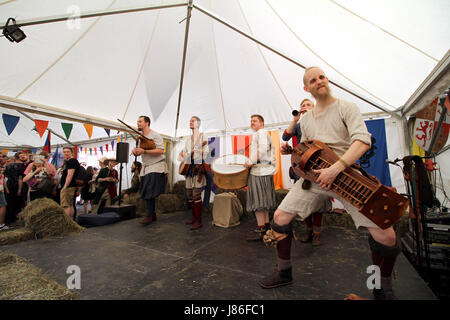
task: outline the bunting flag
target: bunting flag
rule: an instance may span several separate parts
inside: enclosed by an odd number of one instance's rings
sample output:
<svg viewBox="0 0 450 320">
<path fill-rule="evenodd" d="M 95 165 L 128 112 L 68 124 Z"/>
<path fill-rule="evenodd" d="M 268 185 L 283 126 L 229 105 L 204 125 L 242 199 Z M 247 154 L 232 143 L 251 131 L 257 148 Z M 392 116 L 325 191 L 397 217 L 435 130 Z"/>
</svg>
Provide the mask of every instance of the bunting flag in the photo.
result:
<svg viewBox="0 0 450 320">
<path fill-rule="evenodd" d="M 220 137 L 210 137 L 208 138 L 209 154 L 209 158 L 208 156 L 209 163 L 213 163 L 211 162 L 220 156 Z"/>
<path fill-rule="evenodd" d="M 233 154 L 243 154 L 247 157 L 250 157 L 250 146 L 252 141 L 253 135 L 231 135 L 232 143 Z"/>
<path fill-rule="evenodd" d="M 83 126 L 84 126 L 89 138 L 90 140 L 92 135 L 93 129 L 93 125 L 89 124 L 83 124 Z"/>
<path fill-rule="evenodd" d="M 118 136 L 117 141 L 120 142 L 121 142 L 121 136 Z"/>
<path fill-rule="evenodd" d="M 71 132 L 73 128 L 73 124 L 69 123 L 61 123 L 61 125 L 65 134 L 67 140 L 68 139 L 69 139 Z"/>
<path fill-rule="evenodd" d="M 109 145 L 107 144 L 105 146 L 106 148 L 107 153 L 108 151 Z"/>
<path fill-rule="evenodd" d="M 37 148 L 33 148 L 32 151 L 33 154 L 36 154 L 37 152 Z"/>
<path fill-rule="evenodd" d="M 7 131 L 7 132 L 9 136 L 13 131 L 18 123 L 20 119 L 20 117 L 7 114 L 2 114 L 3 122 Z"/>
<path fill-rule="evenodd" d="M 75 159 L 78 159 L 78 145 L 75 145 L 73 149 L 74 151 L 74 155 Z"/>
<path fill-rule="evenodd" d="M 97 154 L 97 148 L 96 147 L 94 148 L 95 154 L 96 156 Z"/>
<path fill-rule="evenodd" d="M 89 148 L 90 155 L 92 155 L 92 148 Z"/>
<path fill-rule="evenodd" d="M 389 166 L 386 160 L 388 156 L 386 137 L 385 119 L 379 119 L 377 120 L 371 120 L 365 121 L 366 126 L 371 135 L 372 143 L 371 148 L 356 162 L 370 174 L 378 178 L 383 185 L 392 186 Z"/>
<path fill-rule="evenodd" d="M 111 147 L 113 148 L 111 148 L 113 152 L 114 150 L 114 141 L 115 140 L 111 141 Z"/>
<path fill-rule="evenodd" d="M 51 162 L 55 167 L 59 165 L 58 164 L 59 150 L 58 145 L 56 149 L 56 150 L 53 156 L 52 162 Z"/>
<path fill-rule="evenodd" d="M 84 148 L 80 146 L 79 148 L 80 152 L 81 153 L 83 149 Z"/>
<path fill-rule="evenodd" d="M 103 146 L 100 146 L 100 151 L 103 156 Z"/>
<path fill-rule="evenodd" d="M 106 132 L 109 138 L 110 136 L 110 129 L 104 128 L 104 129 Z"/>
<path fill-rule="evenodd" d="M 2 152 L 3 155 L 7 155 L 8 154 L 8 150 L 7 149 L 3 149 Z"/>
<path fill-rule="evenodd" d="M 49 154 L 50 154 L 51 150 L 51 133 L 49 130 L 47 137 L 47 138 L 44 145 L 43 150 Z"/>
<path fill-rule="evenodd" d="M 48 126 L 49 121 L 39 120 L 34 120 L 37 132 L 38 132 L 41 138 L 44 134 Z"/>
<path fill-rule="evenodd" d="M 276 190 L 282 189 L 284 188 L 283 183 L 283 179 L 281 163 L 280 139 L 279 131 L 277 131 L 279 130 L 269 131 L 270 137 L 271 135 L 273 152 L 276 161 L 275 165 L 276 169 L 275 173 L 273 177 L 274 185 Z"/>
</svg>

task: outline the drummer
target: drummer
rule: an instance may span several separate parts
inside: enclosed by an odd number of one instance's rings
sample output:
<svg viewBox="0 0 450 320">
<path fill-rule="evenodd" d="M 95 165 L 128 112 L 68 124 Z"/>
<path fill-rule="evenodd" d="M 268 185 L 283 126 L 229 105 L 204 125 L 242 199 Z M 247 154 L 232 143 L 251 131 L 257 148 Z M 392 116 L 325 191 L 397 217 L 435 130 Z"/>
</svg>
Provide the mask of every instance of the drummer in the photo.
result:
<svg viewBox="0 0 450 320">
<path fill-rule="evenodd" d="M 209 151 L 207 138 L 201 133 L 199 129 L 201 122 L 200 118 L 196 116 L 192 116 L 190 120 L 190 127 L 192 134 L 185 139 L 185 147 L 178 157 L 178 161 L 184 161 L 185 164 L 190 164 L 186 178 L 186 194 L 190 206 L 192 210 L 192 218 L 185 223 L 193 226 L 189 229 L 194 230 L 202 227 L 202 202 L 201 193 L 202 189 L 206 184 L 206 169 L 205 162 Z"/>
<path fill-rule="evenodd" d="M 261 115 L 255 114 L 251 116 L 251 128 L 255 131 L 250 148 L 250 161 L 244 165 L 251 170 L 248 179 L 248 188 L 246 206 L 248 212 L 255 212 L 257 224 L 257 228 L 251 232 L 246 241 L 262 241 L 266 232 L 270 227 L 269 210 L 276 208 L 276 200 L 273 176 L 275 172 L 275 160 L 272 145 L 271 137 L 266 129 L 264 129 L 264 119 Z"/>
</svg>

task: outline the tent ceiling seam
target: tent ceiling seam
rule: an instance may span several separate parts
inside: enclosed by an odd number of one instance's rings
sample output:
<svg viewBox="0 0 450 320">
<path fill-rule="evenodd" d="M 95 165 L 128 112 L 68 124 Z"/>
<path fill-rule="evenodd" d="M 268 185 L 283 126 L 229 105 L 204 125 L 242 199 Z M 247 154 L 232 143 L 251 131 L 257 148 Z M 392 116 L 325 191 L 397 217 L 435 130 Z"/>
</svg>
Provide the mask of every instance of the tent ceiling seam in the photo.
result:
<svg viewBox="0 0 450 320">
<path fill-rule="evenodd" d="M 288 99 L 284 91 L 278 81 L 272 69 L 268 63 L 266 58 L 262 51 L 261 47 L 260 46 L 256 46 L 261 56 L 273 79 L 280 91 L 285 100 L 287 105 L 291 112 L 293 108 L 290 104 Z M 242 15 L 252 36 L 254 36 L 254 33 L 243 10 L 239 0 L 237 0 L 238 5 L 240 9 Z"/>
<path fill-rule="evenodd" d="M 216 37 L 214 25 L 214 21 L 212 20 L 211 19 L 211 24 L 213 36 L 214 49 L 214 53 L 216 62 L 216 68 L 219 85 L 219 89 L 222 109 L 224 121 L 224 126 L 225 132 L 228 128 L 227 123 L 227 119 L 226 115 L 225 110 L 223 95 L 221 78 L 220 73 L 218 58 L 217 51 Z M 210 8 L 211 6 L 211 0 L 210 1 Z"/>
<path fill-rule="evenodd" d="M 397 36 L 388 31 L 372 22 L 366 19 L 347 8 L 333 0 L 328 0 L 337 6 L 367 23 L 371 25 L 385 33 L 415 50 L 436 62 L 439 62 L 439 59 L 436 58 L 427 53 L 411 44 Z"/>
<path fill-rule="evenodd" d="M 159 10 L 156 18 L 155 21 L 151 35 L 148 43 L 142 64 L 141 64 L 139 72 L 130 96 L 124 113 L 122 119 L 123 122 L 133 99 L 135 92 L 136 89 L 140 79 L 146 62 L 149 54 L 152 42 L 155 32 L 159 19 L 160 13 L 161 11 Z"/>
<path fill-rule="evenodd" d="M 98 17 L 88 28 L 85 32 L 83 32 L 81 36 L 76 40 L 49 66 L 34 80 L 23 89 L 15 98 L 19 98 L 22 95 L 31 87 L 38 81 L 60 61 L 76 46 L 97 23 L 101 17 Z M 107 9 L 111 8 L 117 0 L 113 0 Z"/>
<path fill-rule="evenodd" d="M 286 22 L 271 5 L 268 0 L 264 0 L 274 13 L 291 33 L 312 53 L 319 59 L 328 66 L 344 78 L 351 83 L 371 96 L 382 102 L 387 105 L 394 109 L 396 108 L 389 103 L 378 97 L 367 90 L 352 80 L 340 71 L 338 70 L 330 64 L 318 54 L 301 39 L 294 30 L 291 29 Z"/>
<path fill-rule="evenodd" d="M 3 5 L 16 1 L 17 0 L 7 0 L 7 1 L 0 3 L 0 6 Z"/>
</svg>

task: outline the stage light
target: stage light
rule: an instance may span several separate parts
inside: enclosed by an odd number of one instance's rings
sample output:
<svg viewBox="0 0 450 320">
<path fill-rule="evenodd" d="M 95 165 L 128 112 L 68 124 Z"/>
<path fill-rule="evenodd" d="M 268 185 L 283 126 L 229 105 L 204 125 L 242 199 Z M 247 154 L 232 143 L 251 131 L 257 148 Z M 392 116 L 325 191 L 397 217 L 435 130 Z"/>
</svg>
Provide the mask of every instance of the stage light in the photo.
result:
<svg viewBox="0 0 450 320">
<path fill-rule="evenodd" d="M 13 18 L 9 18 L 3 30 L 3 34 L 6 38 L 12 42 L 19 42 L 26 38 L 26 36 L 24 32 L 16 25 L 16 20 Z M 12 22 L 12 24 L 9 23 Z"/>
</svg>

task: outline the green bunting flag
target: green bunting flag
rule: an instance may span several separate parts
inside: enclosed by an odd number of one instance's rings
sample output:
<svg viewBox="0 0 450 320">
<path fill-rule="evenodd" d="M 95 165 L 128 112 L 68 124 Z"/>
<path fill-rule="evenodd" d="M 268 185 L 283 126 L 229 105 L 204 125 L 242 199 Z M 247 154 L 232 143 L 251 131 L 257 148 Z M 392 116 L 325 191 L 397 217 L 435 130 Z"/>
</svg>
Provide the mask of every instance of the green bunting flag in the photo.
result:
<svg viewBox="0 0 450 320">
<path fill-rule="evenodd" d="M 73 124 L 69 123 L 61 123 L 61 125 L 65 134 L 66 138 L 69 139 L 71 132 L 73 128 Z"/>
</svg>

